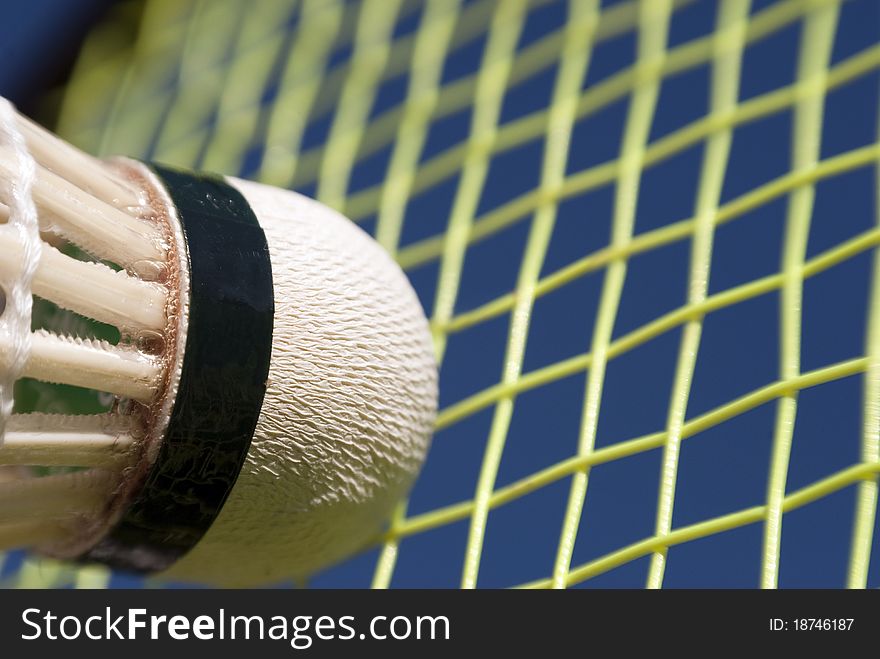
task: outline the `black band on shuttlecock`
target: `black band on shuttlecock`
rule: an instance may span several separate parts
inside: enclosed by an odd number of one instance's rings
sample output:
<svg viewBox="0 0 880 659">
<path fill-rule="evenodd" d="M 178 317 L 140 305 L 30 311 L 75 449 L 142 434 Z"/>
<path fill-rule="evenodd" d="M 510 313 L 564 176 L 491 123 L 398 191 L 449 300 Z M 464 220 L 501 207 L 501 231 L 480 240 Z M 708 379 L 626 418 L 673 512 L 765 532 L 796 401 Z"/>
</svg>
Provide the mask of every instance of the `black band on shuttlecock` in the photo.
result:
<svg viewBox="0 0 880 659">
<path fill-rule="evenodd" d="M 200 540 L 219 513 L 238 476 L 248 452 L 265 393 L 270 362 L 274 316 L 273 282 L 268 247 L 264 232 L 244 196 L 219 177 L 199 175 L 150 164 L 176 207 L 185 238 L 191 292 L 188 311 L 188 327 L 179 384 L 161 450 L 139 491 L 115 527 L 81 558 L 139 572 L 151 572 L 166 569 Z"/>
</svg>

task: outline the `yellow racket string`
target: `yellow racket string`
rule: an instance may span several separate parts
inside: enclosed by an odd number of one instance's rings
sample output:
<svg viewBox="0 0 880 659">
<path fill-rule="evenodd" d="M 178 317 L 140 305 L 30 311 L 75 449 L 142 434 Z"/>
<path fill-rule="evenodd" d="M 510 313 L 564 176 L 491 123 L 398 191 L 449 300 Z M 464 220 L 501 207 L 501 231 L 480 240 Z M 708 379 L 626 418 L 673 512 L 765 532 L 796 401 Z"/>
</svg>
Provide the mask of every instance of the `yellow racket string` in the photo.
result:
<svg viewBox="0 0 880 659">
<path fill-rule="evenodd" d="M 90 152 L 123 153 L 250 177 L 279 186 L 315 187 L 317 197 L 360 221 L 374 220 L 377 238 L 409 272 L 435 263 L 439 269 L 430 322 L 438 359 L 442 364 L 450 338 L 505 316 L 509 318 L 503 366 L 494 384 L 449 404 L 438 413 L 436 442 L 482 411 L 491 408 L 491 422 L 472 498 L 411 515 L 405 502 L 371 546 L 379 551 L 372 586 L 390 587 L 406 539 L 465 520 L 469 523 L 460 585 L 477 587 L 490 513 L 555 483 L 566 482 L 568 494 L 554 559 L 540 579 L 521 585 L 541 588 L 574 586 L 644 556 L 649 562 L 646 586 L 663 586 L 669 548 L 753 524 L 763 524 L 760 586 L 778 585 L 784 514 L 851 487 L 856 492 L 847 586 L 865 587 L 873 545 L 880 469 L 880 309 L 878 305 L 880 224 L 810 257 L 806 251 L 817 185 L 878 164 L 880 141 L 821 159 L 823 109 L 829 93 L 880 70 L 880 43 L 832 63 L 831 53 L 843 0 L 780 0 L 756 12 L 749 0 L 719 0 L 713 32 L 670 47 L 669 24 L 696 0 L 631 0 L 604 7 L 599 0 L 569 0 L 565 25 L 520 45 L 531 14 L 548 5 L 547 0 L 426 0 L 364 1 L 295 0 L 150 0 L 122 6 L 88 39 L 67 90 L 58 126 L 62 136 Z M 767 404 L 776 410 L 764 503 L 678 527 L 673 522 L 682 444 L 721 424 Z M 768 294 L 779 297 L 779 365 L 776 378 L 696 416 L 687 414 L 707 316 Z M 804 282 L 868 252 L 874 257 L 864 351 L 857 357 L 802 372 L 800 339 Z M 573 547 L 584 529 L 592 468 L 654 451 L 662 453 L 653 534 L 577 565 Z M 847 378 L 862 378 L 861 460 L 793 491 L 787 483 L 800 391 Z M 663 335 L 681 329 L 664 425 L 654 432 L 598 446 L 596 439 L 608 364 Z M 568 458 L 500 486 L 498 476 L 519 395 L 578 375 L 584 379 L 578 434 Z M 781 198 L 787 203 L 782 256 L 777 272 L 717 292 L 708 288 L 718 230 Z M 523 366 L 536 301 L 595 274 L 603 276 L 599 306 L 582 352 L 530 370 Z M 683 241 L 691 242 L 684 304 L 620 335 L 614 333 L 631 259 Z M 723 201 L 722 187 L 738 127 L 791 112 L 793 131 L 788 172 Z M 697 145 L 704 146 L 700 173 L 693 183 L 692 216 L 640 232 L 636 202 L 644 173 Z M 550 272 L 543 270 L 561 204 L 612 186 L 614 203 L 608 243 Z M 521 223 L 529 223 L 525 248 L 512 289 L 470 308 L 460 309 L 464 265 L 481 243 Z M 744 100 L 740 98 L 741 69 L 749 49 L 797 23 L 802 27 L 795 81 Z M 708 113 L 658 138 L 650 133 L 664 82 L 702 67 L 710 76 Z M 568 170 L 571 133 L 576 126 L 627 98 L 626 119 L 616 158 L 577 171 Z M 542 146 L 539 183 L 487 209 L 479 204 L 492 166 L 503 155 L 535 142 Z M 53 562 L 29 560 L 9 580 L 20 586 L 71 584 L 82 587 L 106 585 L 110 573 L 95 567 L 75 572 Z M 409 203 L 441 185 L 451 185 L 452 204 L 443 230 L 403 242 L 404 230 L 421 219 Z M 596 48 L 625 35 L 634 35 L 637 53 L 629 65 L 585 87 Z M 553 91 L 546 107 L 504 120 L 504 95 L 551 70 Z M 426 154 L 431 126 L 462 111 L 470 118 L 466 138 Z M 478 41 L 484 42 L 476 72 L 446 81 L 445 61 Z M 354 185 L 356 165 L 387 149 L 390 156 L 380 181 Z M 383 85 L 406 80 L 401 100 L 375 112 Z M 305 141 L 310 125 L 326 122 L 326 137 L 317 144 Z"/>
</svg>

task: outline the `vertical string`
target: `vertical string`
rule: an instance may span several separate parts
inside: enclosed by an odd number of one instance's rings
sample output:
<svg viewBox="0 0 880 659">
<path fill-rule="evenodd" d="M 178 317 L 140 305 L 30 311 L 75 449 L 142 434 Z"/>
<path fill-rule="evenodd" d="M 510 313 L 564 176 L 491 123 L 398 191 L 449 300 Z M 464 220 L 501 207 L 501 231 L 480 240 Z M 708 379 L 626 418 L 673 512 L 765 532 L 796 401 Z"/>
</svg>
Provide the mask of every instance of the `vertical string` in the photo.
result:
<svg viewBox="0 0 880 659">
<path fill-rule="evenodd" d="M 4 308 L 0 314 L 0 345 L 5 358 L 4 363 L 0 365 L 0 447 L 3 443 L 7 420 L 12 413 L 14 398 L 13 392 L 14 384 L 23 371 L 31 350 L 32 282 L 40 257 L 41 247 L 37 211 L 32 196 L 32 189 L 36 174 L 36 164 L 18 127 L 17 114 L 11 103 L 0 97 L 0 145 L 6 147 L 7 157 L 13 160 L 13 170 L 17 175 L 5 182 L 5 195 L 9 210 L 9 220 L 0 230 L 14 233 L 24 248 L 21 268 L 18 276 L 6 281 L 0 280 L 5 300 Z"/>
</svg>

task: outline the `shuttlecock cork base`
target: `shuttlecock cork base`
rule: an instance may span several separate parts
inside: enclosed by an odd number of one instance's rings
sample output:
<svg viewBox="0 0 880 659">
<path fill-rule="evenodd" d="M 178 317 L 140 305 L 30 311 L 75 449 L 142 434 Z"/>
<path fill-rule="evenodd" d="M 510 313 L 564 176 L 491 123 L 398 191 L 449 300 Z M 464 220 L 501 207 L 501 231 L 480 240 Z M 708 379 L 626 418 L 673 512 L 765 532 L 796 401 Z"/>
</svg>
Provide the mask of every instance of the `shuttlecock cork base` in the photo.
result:
<svg viewBox="0 0 880 659">
<path fill-rule="evenodd" d="M 231 178 L 199 175 L 123 159 L 101 164 L 19 117 L 18 125 L 38 166 L 33 188 L 43 243 L 32 291 L 61 307 L 121 328 L 119 345 L 98 344 L 35 331 L 21 375 L 113 393 L 116 401 L 110 413 L 90 416 L 11 415 L 0 455 L 7 477 L 0 485 L 0 546 L 29 546 L 49 555 L 215 585 L 256 585 L 305 576 L 355 552 L 380 532 L 395 503 L 407 492 L 424 459 L 436 410 L 436 372 L 427 324 L 417 298 L 397 265 L 369 236 L 339 214 L 301 195 Z M 22 267 L 22 241 L 12 236 L 14 212 L 0 229 L 0 246 L 16 256 L 0 269 L 0 283 Z M 92 263 L 72 259 L 55 248 L 68 241 L 96 257 Z M 38 474 L 31 466 L 80 467 L 75 473 Z M 94 290 L 91 296 L 69 282 L 75 274 Z M 70 170 L 71 152 L 87 166 Z M 0 344 L 0 359 L 12 354 L 11 346 Z"/>
</svg>

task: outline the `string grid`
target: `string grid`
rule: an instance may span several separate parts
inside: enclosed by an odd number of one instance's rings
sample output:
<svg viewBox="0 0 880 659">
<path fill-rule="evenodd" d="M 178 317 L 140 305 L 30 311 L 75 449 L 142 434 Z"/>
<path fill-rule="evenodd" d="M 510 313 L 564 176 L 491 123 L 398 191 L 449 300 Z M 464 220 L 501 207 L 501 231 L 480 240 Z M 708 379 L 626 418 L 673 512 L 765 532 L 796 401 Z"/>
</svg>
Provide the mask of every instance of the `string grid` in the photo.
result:
<svg viewBox="0 0 880 659">
<path fill-rule="evenodd" d="M 811 248 L 811 227 L 822 221 L 817 200 L 826 183 L 876 169 L 879 153 L 876 95 L 864 109 L 874 120 L 873 138 L 828 155 L 823 149 L 829 95 L 878 75 L 880 40 L 838 58 L 834 54 L 839 24 L 860 0 L 651 0 L 618 2 L 525 0 L 206 1 L 151 0 L 120 5 L 87 41 L 63 98 L 58 133 L 89 152 L 125 154 L 248 177 L 312 194 L 370 230 L 411 276 L 429 312 L 441 379 L 441 407 L 428 472 L 440 447 L 461 432 L 480 445 L 468 498 L 435 505 L 401 505 L 386 530 L 369 549 L 373 587 L 393 586 L 409 540 L 459 524 L 466 529 L 447 550 L 464 588 L 481 586 L 493 515 L 549 488 L 562 492 L 551 515 L 556 532 L 551 559 L 533 568 L 536 577 L 503 584 L 545 589 L 577 586 L 637 562 L 646 587 L 663 587 L 677 548 L 748 527 L 760 529 L 753 586 L 778 587 L 789 516 L 847 491 L 852 493 L 843 586 L 877 586 L 876 512 L 880 471 L 880 320 L 876 173 L 868 225 L 818 250 Z M 764 434 L 760 501 L 679 524 L 686 451 L 712 431 L 761 409 L 773 420 Z M 717 405 L 694 407 L 713 318 L 768 300 L 773 307 L 774 375 L 751 375 L 750 385 Z M 807 391 L 845 381 L 859 385 L 858 457 L 794 487 L 791 476 Z M 811 282 L 864 257 L 861 338 L 847 358 L 804 367 L 805 298 Z M 592 531 L 589 505 L 599 495 L 598 470 L 651 454 L 655 479 L 629 488 L 652 507 L 649 532 L 581 560 L 578 545 Z M 514 477 L 504 469 L 525 397 L 565 381 L 579 389 L 568 436 L 557 438 L 566 456 Z M 663 421 L 650 432 L 603 438 L 603 418 L 613 406 L 639 406 L 611 385 L 615 364 L 666 337 L 674 358 L 672 371 L 645 375 L 664 384 Z M 728 229 L 770 211 L 781 219 L 776 270 L 722 287 L 714 286 Z M 741 131 L 781 115 L 791 119 L 786 169 L 732 194 L 726 185 Z M 638 260 L 681 247 L 680 303 L 626 329 L 623 320 Z M 568 308 L 588 307 L 577 286 L 596 281 L 596 303 L 578 332 L 580 349 L 537 366 L 529 357 L 543 305 L 569 292 Z M 793 80 L 743 97 L 742 83 L 749 52 L 796 28 Z M 644 222 L 654 212 L 641 199 L 651 174 L 691 151 L 698 157 L 693 178 L 678 175 L 674 194 L 687 196 L 689 215 Z M 695 71 L 705 71 L 706 111 L 659 135 L 654 127 L 668 103 L 665 87 Z M 610 112 L 622 118 L 615 156 L 580 167 L 578 130 Z M 481 366 L 453 360 L 457 340 L 498 326 L 499 368 L 476 374 Z M 96 568 L 75 572 L 43 562 L 39 569 L 27 561 L 15 577 L 21 585 L 48 583 L 106 584 L 112 575 Z M 555 239 L 573 217 L 608 239 L 557 264 Z M 520 237 L 501 293 L 470 273 L 496 269 L 483 250 L 513 234 Z M 710 4 L 713 23 L 705 33 L 672 39 L 679 17 Z M 627 40 L 632 42 L 632 58 L 604 75 L 592 73 L 606 47 Z M 511 113 L 508 99 L 540 78 L 547 101 Z M 607 215 L 588 216 L 592 197 L 608 191 Z M 520 185 L 515 169 L 535 165 L 534 183 Z M 464 479 L 447 461 L 440 479 Z M 540 17 L 551 13 L 563 18 L 547 28 Z"/>
</svg>

